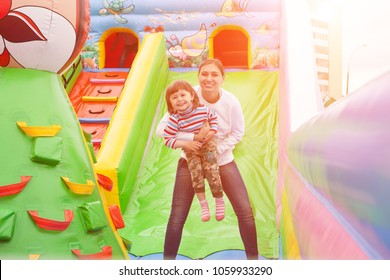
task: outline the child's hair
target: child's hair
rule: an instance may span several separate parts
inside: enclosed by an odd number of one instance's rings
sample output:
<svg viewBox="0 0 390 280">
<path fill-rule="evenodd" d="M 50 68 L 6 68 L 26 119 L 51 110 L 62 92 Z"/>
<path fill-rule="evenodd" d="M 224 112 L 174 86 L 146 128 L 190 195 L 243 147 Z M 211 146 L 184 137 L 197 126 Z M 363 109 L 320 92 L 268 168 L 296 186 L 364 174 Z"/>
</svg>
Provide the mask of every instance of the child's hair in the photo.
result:
<svg viewBox="0 0 390 280">
<path fill-rule="evenodd" d="M 199 98 L 196 92 L 191 85 L 191 84 L 186 81 L 182 80 L 177 80 L 175 81 L 174 81 L 167 87 L 165 96 L 168 109 L 168 112 L 171 114 L 175 113 L 170 100 L 170 96 L 180 90 L 185 90 L 189 92 L 193 97 L 193 101 L 192 101 L 194 109 L 198 107 L 200 103 Z"/>
</svg>

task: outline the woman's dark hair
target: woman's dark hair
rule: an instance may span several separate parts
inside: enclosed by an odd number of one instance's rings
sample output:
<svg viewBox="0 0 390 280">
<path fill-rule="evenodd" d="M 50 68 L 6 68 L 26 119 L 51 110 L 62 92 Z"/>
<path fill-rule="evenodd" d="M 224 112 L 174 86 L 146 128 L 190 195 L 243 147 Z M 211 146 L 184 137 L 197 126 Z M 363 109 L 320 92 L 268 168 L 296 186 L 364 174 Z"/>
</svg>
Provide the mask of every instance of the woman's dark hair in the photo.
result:
<svg viewBox="0 0 390 280">
<path fill-rule="evenodd" d="M 224 75 L 225 77 L 224 69 L 223 65 L 219 59 L 215 59 L 216 58 L 212 59 L 207 59 L 205 60 L 199 65 L 198 70 L 198 75 L 199 77 L 202 68 L 207 65 L 214 64 L 220 71 L 223 77 Z"/>
<path fill-rule="evenodd" d="M 196 92 L 191 85 L 191 84 L 186 81 L 182 80 L 177 80 L 175 81 L 174 81 L 167 87 L 165 96 L 167 105 L 168 111 L 171 114 L 175 113 L 170 100 L 170 96 L 180 90 L 185 90 L 189 92 L 192 95 L 193 99 L 193 107 L 194 109 L 198 107 L 200 103 L 199 98 Z"/>
</svg>

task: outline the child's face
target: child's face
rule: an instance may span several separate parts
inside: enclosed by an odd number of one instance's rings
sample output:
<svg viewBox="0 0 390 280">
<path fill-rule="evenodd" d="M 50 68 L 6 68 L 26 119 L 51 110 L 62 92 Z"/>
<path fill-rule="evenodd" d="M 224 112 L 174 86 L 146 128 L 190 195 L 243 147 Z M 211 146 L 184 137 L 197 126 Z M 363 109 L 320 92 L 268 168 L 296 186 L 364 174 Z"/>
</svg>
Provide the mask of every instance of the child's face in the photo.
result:
<svg viewBox="0 0 390 280">
<path fill-rule="evenodd" d="M 185 90 L 179 90 L 171 95 L 170 97 L 170 101 L 174 110 L 179 112 L 187 110 L 190 106 L 192 102 L 193 98 L 193 97 L 190 92 L 189 92 Z"/>
</svg>

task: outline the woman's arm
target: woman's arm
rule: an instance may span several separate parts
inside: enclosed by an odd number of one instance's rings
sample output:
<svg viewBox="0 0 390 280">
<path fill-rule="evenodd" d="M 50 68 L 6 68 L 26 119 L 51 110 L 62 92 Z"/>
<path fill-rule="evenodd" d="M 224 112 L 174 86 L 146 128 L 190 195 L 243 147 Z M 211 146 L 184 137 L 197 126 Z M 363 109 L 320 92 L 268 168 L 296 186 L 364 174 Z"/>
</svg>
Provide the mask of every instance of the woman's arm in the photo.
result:
<svg viewBox="0 0 390 280">
<path fill-rule="evenodd" d="M 210 126 L 208 121 L 205 121 L 202 127 L 196 135 L 195 133 L 193 140 L 203 142 L 201 141 L 206 141 L 208 140 L 207 136 L 210 130 Z"/>
<path fill-rule="evenodd" d="M 181 148 L 187 153 L 192 152 L 192 153 L 196 152 L 202 147 L 202 143 L 198 141 L 178 140 L 177 140 L 175 144 L 175 148 Z"/>
<path fill-rule="evenodd" d="M 238 144 L 242 139 L 244 135 L 245 131 L 245 124 L 243 112 L 240 104 L 238 100 L 235 101 L 233 105 L 230 112 L 231 116 L 231 123 L 230 132 L 222 141 L 218 143 L 217 148 L 218 153 L 222 153 L 227 150 L 233 150 L 236 144 Z"/>
</svg>

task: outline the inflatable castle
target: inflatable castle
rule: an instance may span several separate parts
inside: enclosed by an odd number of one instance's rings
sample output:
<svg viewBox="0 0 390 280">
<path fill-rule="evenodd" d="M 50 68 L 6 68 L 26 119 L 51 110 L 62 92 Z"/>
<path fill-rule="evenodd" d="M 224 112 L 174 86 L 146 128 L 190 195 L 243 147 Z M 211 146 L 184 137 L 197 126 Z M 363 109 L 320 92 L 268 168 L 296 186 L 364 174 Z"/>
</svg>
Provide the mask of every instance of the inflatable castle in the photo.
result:
<svg viewBox="0 0 390 280">
<path fill-rule="evenodd" d="M 156 125 L 166 111 L 164 90 L 172 80 L 184 79 L 195 85 L 197 81 L 197 66 L 206 58 L 219 58 L 227 70 L 224 87 L 236 95 L 243 109 L 246 127 L 245 135 L 234 151 L 236 161 L 247 187 L 256 222 L 259 253 L 263 259 L 388 259 L 390 255 L 390 225 L 387 219 L 390 209 L 386 200 L 389 195 L 389 135 L 387 131 L 388 75 L 379 77 L 356 92 L 324 109 L 319 97 L 307 1 L 267 0 L 164 1 L 146 0 L 78 0 L 64 1 L 42 0 L 4 0 L 0 5 L 0 122 L 3 132 L 0 137 L 0 259 L 162 259 L 165 232 L 170 210 L 176 167 L 180 151 L 168 149 L 155 134 Z M 228 201 L 224 221 L 202 223 L 196 213 L 200 211 L 198 203 L 193 204 L 185 225 L 178 259 L 246 259 L 234 211 Z"/>
</svg>

